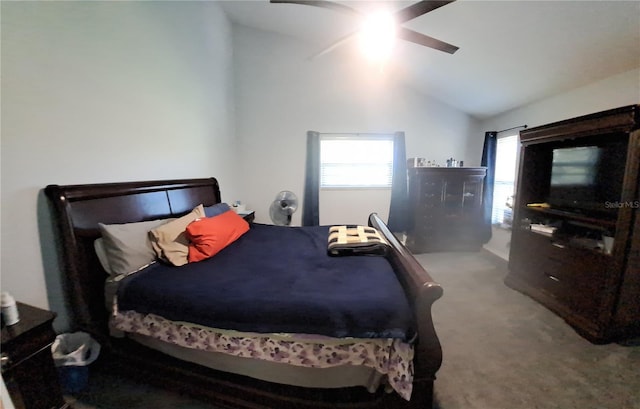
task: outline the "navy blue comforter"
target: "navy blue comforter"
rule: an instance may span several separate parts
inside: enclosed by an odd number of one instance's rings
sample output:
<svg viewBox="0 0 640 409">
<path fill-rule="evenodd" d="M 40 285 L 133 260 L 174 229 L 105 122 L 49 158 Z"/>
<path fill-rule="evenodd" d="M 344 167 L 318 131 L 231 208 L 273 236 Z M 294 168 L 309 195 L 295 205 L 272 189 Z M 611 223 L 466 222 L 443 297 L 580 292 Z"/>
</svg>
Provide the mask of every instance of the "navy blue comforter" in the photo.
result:
<svg viewBox="0 0 640 409">
<path fill-rule="evenodd" d="M 358 256 L 332 257 L 327 254 L 328 227 L 289 227 L 253 224 L 247 233 L 212 258 L 180 267 L 175 267 L 157 263 L 142 271 L 123 279 L 118 290 L 118 307 L 120 311 L 133 310 L 143 314 L 152 313 L 174 321 L 186 321 L 211 327 L 249 332 L 268 333 L 280 332 L 318 334 L 336 337 L 386 338 L 410 339 L 414 333 L 412 313 L 404 292 L 387 259 L 379 256 Z"/>
</svg>

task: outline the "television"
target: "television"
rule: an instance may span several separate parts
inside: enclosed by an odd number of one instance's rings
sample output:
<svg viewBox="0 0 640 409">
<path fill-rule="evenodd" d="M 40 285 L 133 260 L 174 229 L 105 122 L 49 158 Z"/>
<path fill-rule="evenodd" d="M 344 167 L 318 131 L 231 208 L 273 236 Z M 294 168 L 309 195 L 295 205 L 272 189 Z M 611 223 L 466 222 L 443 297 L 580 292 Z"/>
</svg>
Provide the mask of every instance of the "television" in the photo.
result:
<svg viewBox="0 0 640 409">
<path fill-rule="evenodd" d="M 609 213 L 616 210 L 613 204 L 621 201 L 622 188 L 626 159 L 626 144 L 617 142 L 586 146 L 560 147 L 552 150 L 552 162 L 548 203 L 554 208 L 583 213 Z"/>
</svg>

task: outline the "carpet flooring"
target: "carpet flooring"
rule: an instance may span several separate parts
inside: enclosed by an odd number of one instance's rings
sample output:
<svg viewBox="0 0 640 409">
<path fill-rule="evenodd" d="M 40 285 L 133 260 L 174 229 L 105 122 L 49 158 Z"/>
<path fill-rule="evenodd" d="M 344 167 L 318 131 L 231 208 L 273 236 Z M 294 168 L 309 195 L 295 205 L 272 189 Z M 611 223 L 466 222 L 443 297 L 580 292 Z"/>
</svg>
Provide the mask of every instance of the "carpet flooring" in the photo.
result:
<svg viewBox="0 0 640 409">
<path fill-rule="evenodd" d="M 482 252 L 474 253 L 435 253 L 418 255 L 417 259 L 444 288 L 444 296 L 433 305 L 434 323 L 443 347 L 443 364 L 435 384 L 435 407 L 442 409 L 640 409 L 640 343 L 594 345 L 582 338 L 561 319 L 533 300 L 505 286 L 503 282 L 507 265 Z M 217 409 L 215 406 L 151 386 L 137 383 L 109 372 L 92 369 L 89 385 L 81 394 L 65 396 L 75 409 Z"/>
<path fill-rule="evenodd" d="M 440 409 L 487 409 L 491 408 L 510 409 L 524 408 L 557 409 L 640 409 L 640 346 L 624 346 L 616 344 L 594 345 L 581 337 L 561 319 L 533 300 L 505 286 L 502 281 L 506 273 L 506 266 L 480 253 L 434 253 L 417 256 L 418 260 L 444 288 L 444 297 L 433 306 L 434 323 L 443 347 L 443 363 L 435 383 L 436 399 Z"/>
</svg>

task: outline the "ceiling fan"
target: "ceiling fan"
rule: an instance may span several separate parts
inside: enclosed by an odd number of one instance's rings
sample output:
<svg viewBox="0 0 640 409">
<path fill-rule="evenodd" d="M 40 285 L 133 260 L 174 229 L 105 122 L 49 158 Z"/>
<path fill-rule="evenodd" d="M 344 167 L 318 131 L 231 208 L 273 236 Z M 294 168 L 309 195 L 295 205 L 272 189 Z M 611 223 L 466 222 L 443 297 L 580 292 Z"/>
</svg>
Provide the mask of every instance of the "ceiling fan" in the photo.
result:
<svg viewBox="0 0 640 409">
<path fill-rule="evenodd" d="M 448 4 L 456 0 L 433 1 L 429 0 L 418 2 L 397 11 L 392 14 L 394 20 L 397 27 L 396 34 L 397 38 L 411 42 L 450 54 L 453 54 L 460 48 L 450 44 L 418 32 L 401 26 L 402 24 Z M 346 13 L 358 18 L 366 17 L 360 11 L 340 3 L 323 0 L 270 0 L 271 3 L 282 4 L 295 4 L 319 7 L 333 10 L 342 13 Z M 310 58 L 316 58 L 330 51 L 344 43 L 360 31 L 355 30 L 338 39 L 330 45 Z"/>
</svg>

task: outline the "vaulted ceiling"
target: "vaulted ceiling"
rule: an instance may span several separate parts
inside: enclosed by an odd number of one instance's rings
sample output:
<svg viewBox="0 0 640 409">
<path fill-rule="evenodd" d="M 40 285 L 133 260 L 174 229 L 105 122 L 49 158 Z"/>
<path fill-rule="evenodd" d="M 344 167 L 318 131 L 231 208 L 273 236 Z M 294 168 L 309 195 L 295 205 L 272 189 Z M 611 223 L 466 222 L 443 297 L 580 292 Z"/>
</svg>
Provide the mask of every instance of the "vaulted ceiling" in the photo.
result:
<svg viewBox="0 0 640 409">
<path fill-rule="evenodd" d="M 389 69 L 397 70 L 404 82 L 424 94 L 432 96 L 477 118 L 484 118 L 627 71 L 640 68 L 640 1 L 524 1 L 520 0 L 502 1 L 459 0 L 407 22 L 402 26 L 461 47 L 452 55 L 404 41 L 397 42 Z M 358 26 L 359 22 L 351 15 L 323 8 L 291 4 L 273 4 L 265 0 L 219 2 L 233 23 L 291 36 L 307 43 L 310 57 Z M 380 8 L 396 11 L 413 3 L 405 1 L 339 1 L 363 13 Z M 317 58 L 336 58 L 354 45 L 347 41 L 335 55 L 328 54 Z"/>
</svg>

